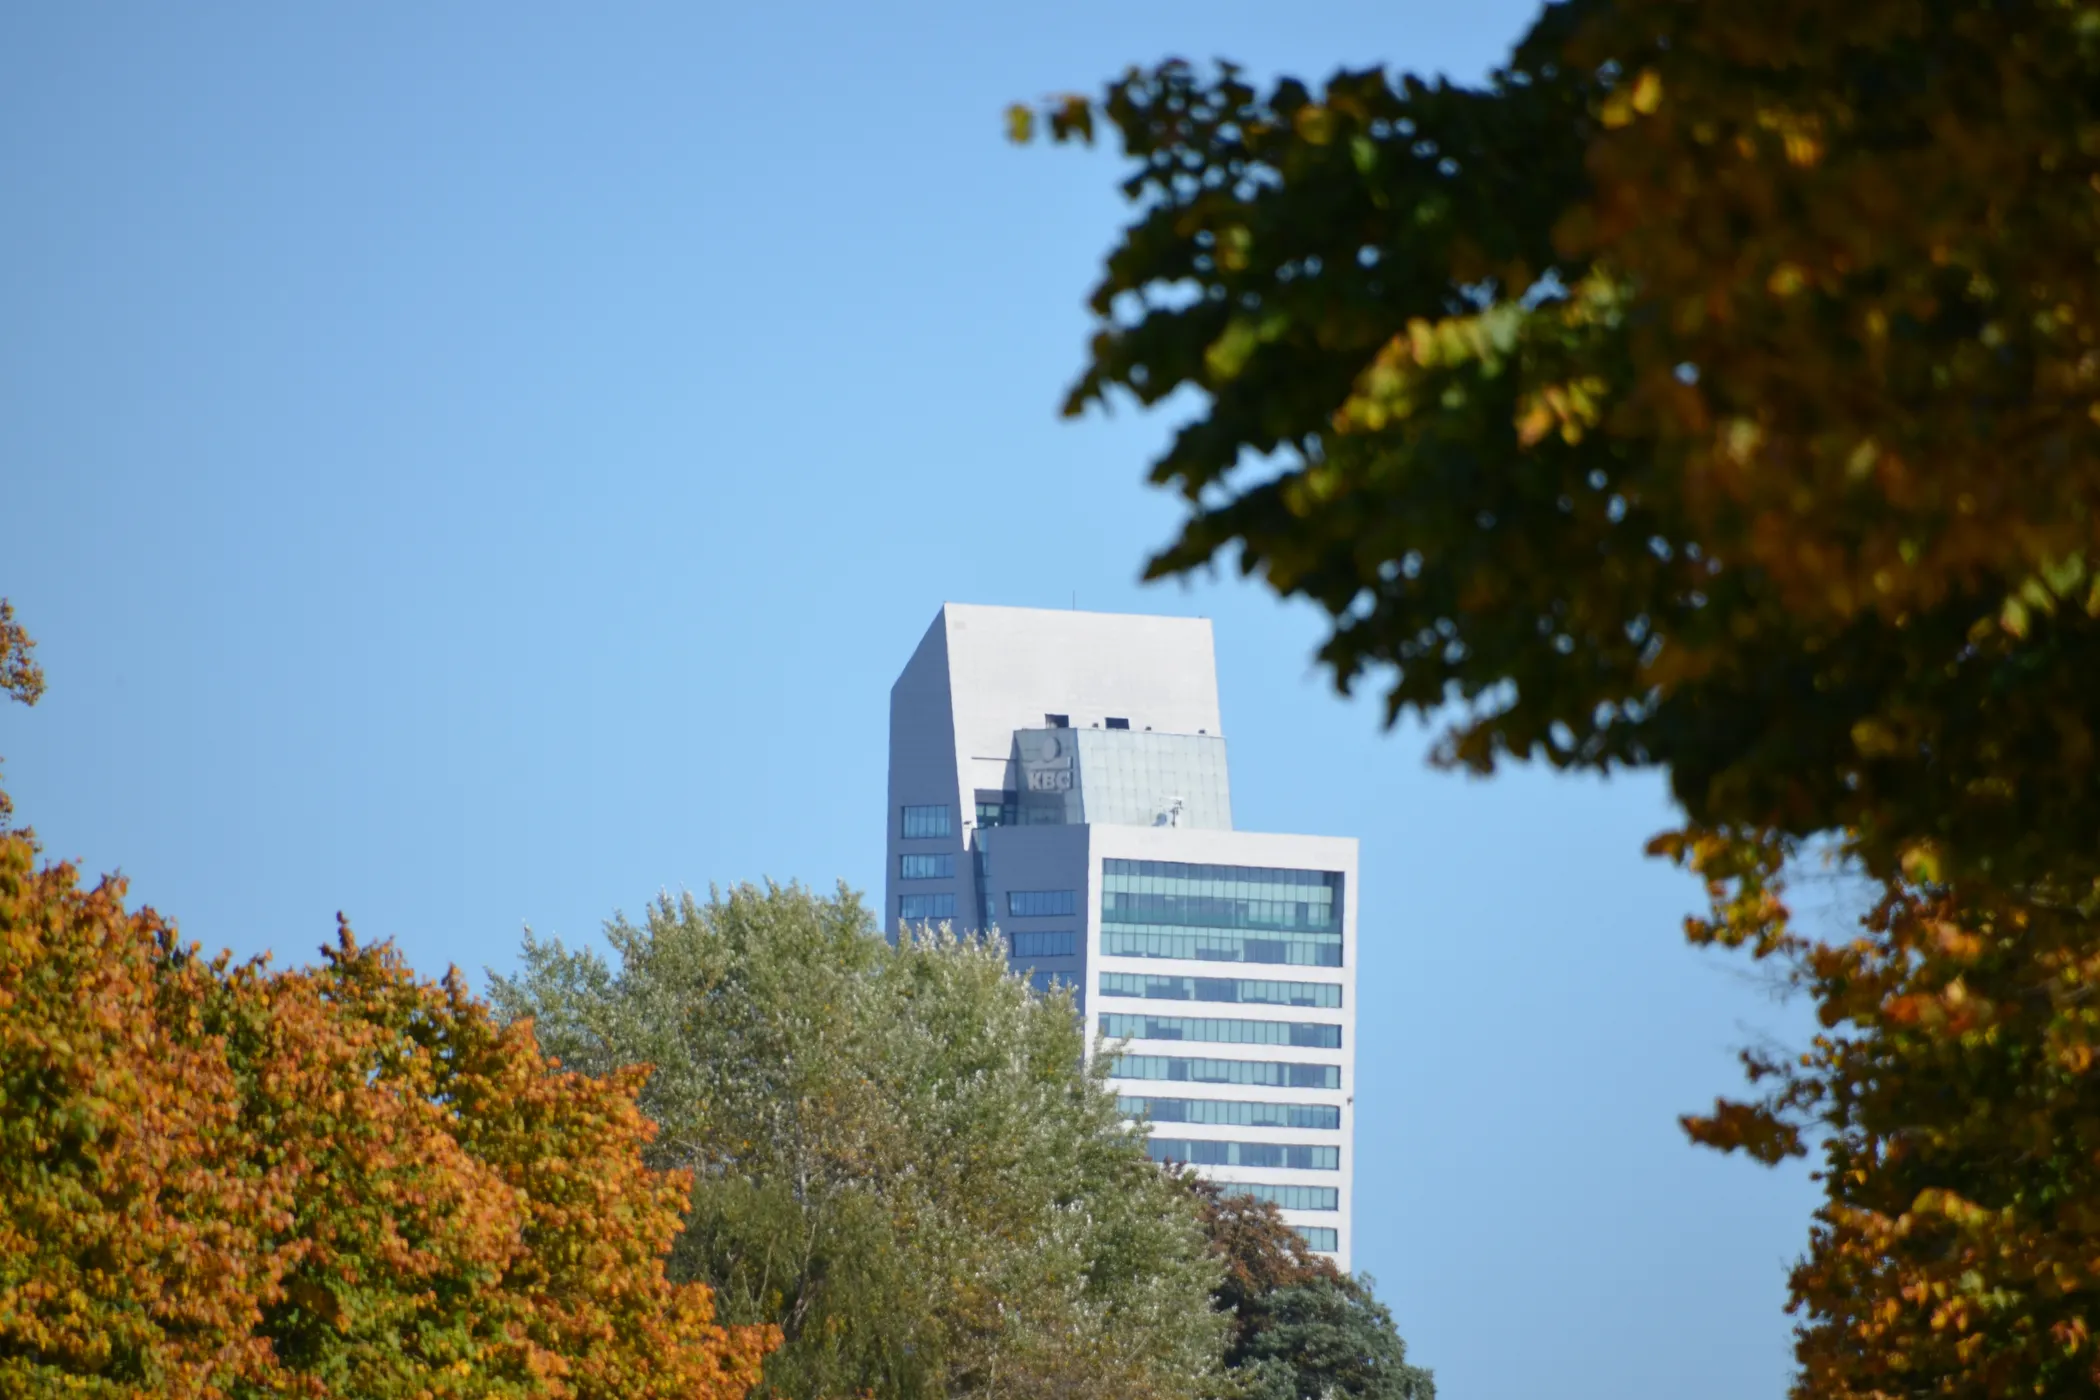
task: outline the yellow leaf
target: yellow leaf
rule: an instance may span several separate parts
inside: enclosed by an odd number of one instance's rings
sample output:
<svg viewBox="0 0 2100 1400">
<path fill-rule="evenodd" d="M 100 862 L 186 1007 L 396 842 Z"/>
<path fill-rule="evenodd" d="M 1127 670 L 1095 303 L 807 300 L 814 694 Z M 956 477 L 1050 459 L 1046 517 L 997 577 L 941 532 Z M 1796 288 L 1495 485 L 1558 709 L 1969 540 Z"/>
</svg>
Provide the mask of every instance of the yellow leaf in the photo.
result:
<svg viewBox="0 0 2100 1400">
<path fill-rule="evenodd" d="M 1874 718 L 1867 718 L 1859 721 L 1852 726 L 1851 735 L 1855 748 L 1864 756 L 1869 758 L 1889 756 L 1900 752 L 1902 746 L 1897 736 L 1884 721 Z"/>
<path fill-rule="evenodd" d="M 1631 99 L 1632 110 L 1643 115 L 1653 114 L 1659 108 L 1663 94 L 1663 86 L 1659 75 L 1652 69 L 1645 69 L 1639 76 L 1634 87 Z"/>
<path fill-rule="evenodd" d="M 1328 108 L 1315 104 L 1308 104 L 1299 109 L 1294 119 L 1294 126 L 1301 139 L 1312 145 L 1326 145 L 1333 139 L 1335 124 L 1334 114 Z"/>
</svg>

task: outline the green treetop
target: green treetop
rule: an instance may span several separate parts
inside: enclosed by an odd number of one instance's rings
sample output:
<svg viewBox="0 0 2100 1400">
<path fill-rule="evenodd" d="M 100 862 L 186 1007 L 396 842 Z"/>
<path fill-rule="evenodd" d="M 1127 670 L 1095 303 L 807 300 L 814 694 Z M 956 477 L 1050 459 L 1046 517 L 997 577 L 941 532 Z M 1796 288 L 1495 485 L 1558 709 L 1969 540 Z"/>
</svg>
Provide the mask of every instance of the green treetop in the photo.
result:
<svg viewBox="0 0 2100 1400">
<path fill-rule="evenodd" d="M 799 888 L 741 886 L 707 901 L 659 899 L 639 927 L 617 918 L 606 929 L 618 963 L 530 939 L 519 976 L 495 979 L 494 998 L 510 1017 L 533 1017 L 540 1040 L 567 1065 L 597 1074 L 641 1062 L 654 1067 L 641 1102 L 661 1126 L 654 1159 L 694 1171 L 694 1210 L 672 1259 L 675 1274 L 712 1284 L 725 1322 L 778 1324 L 786 1341 L 766 1362 L 766 1390 L 807 1400 L 866 1392 L 886 1397 L 1084 1395 L 1192 1397 L 1214 1389 L 1222 1322 L 1208 1307 L 1214 1277 L 1192 1201 L 1148 1157 L 1095 1070 L 1085 1069 L 1082 1032 L 1068 996 L 1034 997 L 993 948 L 940 935 L 888 944 L 851 892 L 824 899 Z"/>
</svg>

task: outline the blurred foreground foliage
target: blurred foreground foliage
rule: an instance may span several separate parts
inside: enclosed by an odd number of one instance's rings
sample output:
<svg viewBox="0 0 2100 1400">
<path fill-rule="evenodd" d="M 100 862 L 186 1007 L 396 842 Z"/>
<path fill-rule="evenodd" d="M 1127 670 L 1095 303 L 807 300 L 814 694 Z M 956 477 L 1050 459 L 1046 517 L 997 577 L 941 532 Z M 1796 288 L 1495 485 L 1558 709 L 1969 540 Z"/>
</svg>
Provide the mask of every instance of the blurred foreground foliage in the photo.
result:
<svg viewBox="0 0 2100 1400">
<path fill-rule="evenodd" d="M 1793 1280 L 1802 1396 L 2064 1394 L 2100 1391 L 2100 1001 L 2100 773 L 2100 8 L 2083 0 L 1780 0 L 1751 7 L 1661 0 L 1576 0 L 1547 7 L 1501 69 L 1474 86 L 1373 69 L 1254 85 L 1240 69 L 1169 62 L 1010 118 L 1014 135 L 1119 142 L 1135 211 L 1091 300 L 1099 326 L 1068 412 L 1115 398 L 1194 404 L 1151 474 L 1187 504 L 1181 534 L 1150 563 L 1153 578 L 1229 563 L 1329 616 L 1322 661 L 1343 688 L 1375 676 L 1389 709 L 1450 720 L 1438 758 L 1481 773 L 1514 756 L 1590 771 L 1660 769 L 1687 817 L 1653 846 L 1706 878 L 1714 908 L 1690 933 L 1771 960 L 1814 998 L 1824 1031 L 1802 1055 L 1746 1057 L 1763 1096 L 1686 1121 L 1695 1139 L 1767 1159 L 1819 1151 L 1827 1196 Z M 1831 942 L 1797 927 L 1784 900 L 1788 876 L 1820 850 L 1874 892 L 1856 936 Z"/>
</svg>

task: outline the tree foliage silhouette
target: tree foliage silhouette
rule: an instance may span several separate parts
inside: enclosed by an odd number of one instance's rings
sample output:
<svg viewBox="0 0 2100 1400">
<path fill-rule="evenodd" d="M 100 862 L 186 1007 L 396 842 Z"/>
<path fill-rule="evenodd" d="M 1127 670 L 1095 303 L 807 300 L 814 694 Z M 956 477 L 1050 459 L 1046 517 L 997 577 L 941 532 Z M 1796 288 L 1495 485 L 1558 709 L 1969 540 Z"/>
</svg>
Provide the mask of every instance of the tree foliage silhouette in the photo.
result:
<svg viewBox="0 0 2100 1400">
<path fill-rule="evenodd" d="M 1068 412 L 1122 395 L 1197 404 L 1151 472 L 1187 504 L 1181 533 L 1150 564 L 1158 578 L 1228 562 L 1331 618 L 1321 658 L 1342 688 L 1375 676 L 1390 707 L 1451 720 L 1438 758 L 1482 773 L 1515 756 L 1590 770 L 1661 769 L 1687 818 L 1654 846 L 1706 878 L 1714 906 L 1690 934 L 1779 961 L 1815 999 L 1825 1033 L 1799 1058 L 1748 1058 L 1763 1095 L 1687 1121 L 1698 1140 L 1768 1158 L 1817 1149 L 1828 1196 L 1794 1279 L 1803 1395 L 2050 1393 L 2100 1386 L 2100 1093 L 2093 1072 L 2100 902 L 2100 552 L 2100 11 L 2073 0 L 1865 0 L 1844 6 L 1577 0 L 1545 9 L 1503 68 L 1475 87 L 1371 70 L 1255 88 L 1238 70 L 1167 63 L 1011 118 L 1015 136 L 1113 133 L 1133 165 L 1123 188 L 1138 208 L 1091 299 L 1099 327 Z M 1827 945 L 1795 926 L 1783 900 L 1790 870 L 1821 847 L 1879 891 L 1857 937 Z"/>
</svg>

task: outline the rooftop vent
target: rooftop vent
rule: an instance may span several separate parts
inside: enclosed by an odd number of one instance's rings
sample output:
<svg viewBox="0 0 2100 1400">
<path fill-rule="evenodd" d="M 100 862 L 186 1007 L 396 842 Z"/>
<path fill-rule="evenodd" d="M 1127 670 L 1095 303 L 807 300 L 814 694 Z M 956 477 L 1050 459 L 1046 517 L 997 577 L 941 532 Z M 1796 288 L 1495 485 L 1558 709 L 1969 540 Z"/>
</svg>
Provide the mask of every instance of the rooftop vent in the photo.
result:
<svg viewBox="0 0 2100 1400">
<path fill-rule="evenodd" d="M 1127 717 L 1106 717 L 1105 724 L 1108 729 L 1115 730 L 1129 730 L 1130 722 Z"/>
</svg>

